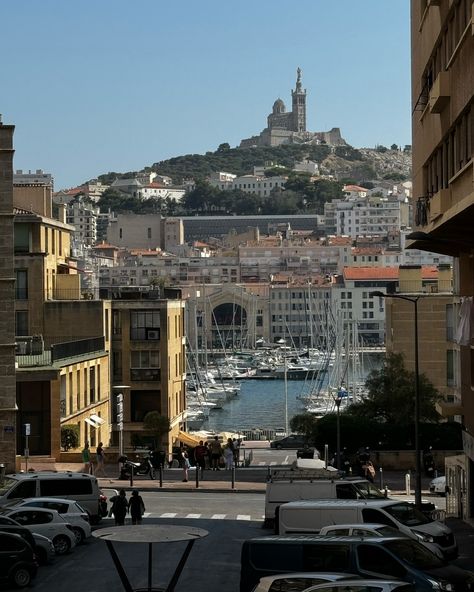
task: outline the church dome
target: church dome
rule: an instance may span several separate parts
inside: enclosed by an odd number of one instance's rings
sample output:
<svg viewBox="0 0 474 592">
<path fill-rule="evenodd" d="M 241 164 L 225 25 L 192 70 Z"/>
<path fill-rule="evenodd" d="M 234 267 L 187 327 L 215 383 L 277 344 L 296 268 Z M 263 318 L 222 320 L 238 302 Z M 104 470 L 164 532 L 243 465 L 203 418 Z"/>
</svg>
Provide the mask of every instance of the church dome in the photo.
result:
<svg viewBox="0 0 474 592">
<path fill-rule="evenodd" d="M 279 113 L 285 113 L 286 109 L 284 102 L 279 98 L 274 102 L 273 107 L 273 112 L 274 114 Z"/>
</svg>

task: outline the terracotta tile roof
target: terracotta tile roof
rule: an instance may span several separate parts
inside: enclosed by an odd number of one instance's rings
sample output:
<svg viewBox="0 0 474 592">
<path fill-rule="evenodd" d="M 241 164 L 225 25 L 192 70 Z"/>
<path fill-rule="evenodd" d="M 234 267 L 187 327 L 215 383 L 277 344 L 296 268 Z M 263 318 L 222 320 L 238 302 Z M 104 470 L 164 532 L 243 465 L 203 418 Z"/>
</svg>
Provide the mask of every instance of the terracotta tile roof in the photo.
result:
<svg viewBox="0 0 474 592">
<path fill-rule="evenodd" d="M 146 185 L 144 186 L 147 188 L 164 188 L 165 186 L 163 183 L 153 182 Z"/>
<path fill-rule="evenodd" d="M 119 250 L 119 247 L 115 246 L 105 242 L 101 242 L 103 243 L 98 244 L 93 247 L 93 249 L 98 249 L 96 250 L 103 249 L 112 249 Z"/>
<path fill-rule="evenodd" d="M 375 255 L 383 253 L 383 248 L 379 247 L 353 247 L 352 250 L 352 254 L 355 255 L 362 255 L 360 254 L 369 255 Z"/>
<path fill-rule="evenodd" d="M 331 237 L 327 237 L 327 244 L 333 246 L 339 246 L 352 245 L 352 238 L 348 236 L 329 236 Z"/>
<path fill-rule="evenodd" d="M 396 267 L 344 267 L 343 273 L 345 280 L 399 280 L 399 266 Z M 434 266 L 422 266 L 422 280 L 436 279 L 438 276 L 438 269 Z"/>
</svg>

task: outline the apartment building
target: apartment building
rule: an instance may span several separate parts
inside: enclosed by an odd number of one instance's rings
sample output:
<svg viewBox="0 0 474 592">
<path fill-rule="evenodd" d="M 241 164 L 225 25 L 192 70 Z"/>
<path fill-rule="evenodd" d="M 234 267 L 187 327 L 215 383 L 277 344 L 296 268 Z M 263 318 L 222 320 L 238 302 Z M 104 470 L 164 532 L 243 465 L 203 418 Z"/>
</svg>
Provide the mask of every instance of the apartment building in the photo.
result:
<svg viewBox="0 0 474 592">
<path fill-rule="evenodd" d="M 112 302 L 112 382 L 117 387 L 125 385 L 127 389 L 119 389 L 123 397 L 123 440 L 125 448 L 132 446 L 150 444 L 153 437 L 144 431 L 143 420 L 146 414 L 152 410 L 170 418 L 171 428 L 165 445 L 170 451 L 173 442 L 185 425 L 185 363 L 184 303 L 180 300 L 163 300 L 152 298 L 147 299 L 129 300 L 129 291 L 122 300 L 120 293 Z M 118 446 L 117 408 L 115 396 L 113 403 L 114 412 L 113 421 L 112 443 Z"/>
<path fill-rule="evenodd" d="M 92 247 L 97 243 L 98 237 L 97 233 L 98 225 L 98 219 L 100 211 L 99 207 L 90 204 L 80 197 L 67 205 L 67 223 L 74 227 L 73 237 L 75 244 L 81 247 Z"/>
<path fill-rule="evenodd" d="M 444 408 L 447 415 L 460 415 L 463 425 L 464 455 L 447 460 L 446 468 L 448 484 L 452 486 L 452 494 L 448 500 L 448 513 L 470 520 L 474 517 L 474 400 L 472 393 L 474 386 L 473 353 L 474 343 L 471 331 L 472 301 L 474 294 L 474 270 L 472 221 L 474 217 L 473 159 L 474 136 L 474 64 L 473 7 L 471 0 L 411 1 L 413 172 L 413 206 L 415 213 L 416 232 L 409 247 L 454 256 L 454 284 L 458 302 L 464 302 L 461 310 L 467 328 L 459 340 L 459 384 L 451 410 Z"/>
</svg>

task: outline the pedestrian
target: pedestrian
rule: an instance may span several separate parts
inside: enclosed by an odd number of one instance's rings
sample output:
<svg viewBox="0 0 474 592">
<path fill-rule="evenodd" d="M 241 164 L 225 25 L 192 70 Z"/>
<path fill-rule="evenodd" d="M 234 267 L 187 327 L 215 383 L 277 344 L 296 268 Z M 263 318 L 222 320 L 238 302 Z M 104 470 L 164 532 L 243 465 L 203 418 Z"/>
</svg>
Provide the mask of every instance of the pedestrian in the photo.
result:
<svg viewBox="0 0 474 592">
<path fill-rule="evenodd" d="M 186 447 L 183 447 L 181 454 L 182 460 L 181 467 L 182 465 L 183 473 L 183 482 L 187 482 L 188 480 L 188 471 L 190 467 L 190 463 L 188 453 Z"/>
<path fill-rule="evenodd" d="M 90 450 L 89 448 L 89 444 L 86 440 L 84 447 L 82 451 L 82 460 L 84 464 L 85 468 L 85 472 L 89 474 L 93 474 L 93 464 L 91 460 Z"/>
<path fill-rule="evenodd" d="M 116 526 L 124 525 L 126 515 L 128 511 L 128 503 L 126 497 L 125 490 L 121 489 L 118 495 L 113 496 L 110 501 L 111 501 L 112 505 L 109 512 L 109 516 L 114 516 Z"/>
<path fill-rule="evenodd" d="M 212 465 L 211 462 L 211 452 L 210 450 L 208 441 L 207 440 L 204 444 L 204 445 L 206 449 L 206 459 L 205 457 L 206 467 L 208 469 L 210 469 Z"/>
<path fill-rule="evenodd" d="M 99 442 L 99 443 L 96 450 L 96 461 L 97 463 L 96 476 L 99 476 L 99 471 L 101 474 L 100 476 L 105 476 L 105 470 L 104 466 L 105 458 L 103 446 L 103 442 Z"/>
<path fill-rule="evenodd" d="M 217 434 L 211 442 L 210 441 L 209 447 L 211 454 L 211 467 L 213 471 L 220 470 L 219 465 L 222 455 L 222 447 L 220 443 Z"/>
<path fill-rule="evenodd" d="M 240 446 L 241 440 L 239 439 L 235 439 L 234 437 L 233 441 L 234 445 L 234 463 L 237 468 L 239 466 L 240 456 Z"/>
<path fill-rule="evenodd" d="M 227 470 L 231 470 L 233 466 L 234 460 L 234 453 L 235 451 L 233 442 L 231 438 L 228 438 L 224 450 L 225 469 Z"/>
<path fill-rule="evenodd" d="M 201 440 L 194 450 L 194 456 L 196 464 L 196 469 L 199 467 L 201 470 L 201 477 L 206 467 L 206 458 L 208 454 L 208 451 L 202 440 Z"/>
<path fill-rule="evenodd" d="M 143 515 L 145 511 L 144 503 L 142 498 L 137 490 L 133 490 L 132 494 L 128 503 L 128 507 L 132 521 L 132 525 L 136 525 L 141 524 Z"/>
</svg>

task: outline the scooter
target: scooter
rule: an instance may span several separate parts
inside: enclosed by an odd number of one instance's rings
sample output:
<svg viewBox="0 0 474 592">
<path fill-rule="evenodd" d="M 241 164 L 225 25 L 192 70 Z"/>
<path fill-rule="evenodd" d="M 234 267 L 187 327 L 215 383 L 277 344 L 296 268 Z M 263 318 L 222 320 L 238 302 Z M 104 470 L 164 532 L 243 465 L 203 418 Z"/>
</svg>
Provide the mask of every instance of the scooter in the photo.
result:
<svg viewBox="0 0 474 592">
<path fill-rule="evenodd" d="M 142 458 L 140 462 L 136 462 L 129 460 L 126 456 L 122 456 L 118 459 L 121 464 L 120 474 L 119 479 L 124 480 L 128 480 L 130 477 L 133 468 L 133 475 L 149 475 L 151 480 L 155 480 L 155 469 L 153 465 L 151 459 L 149 455 L 144 458 Z"/>
</svg>

